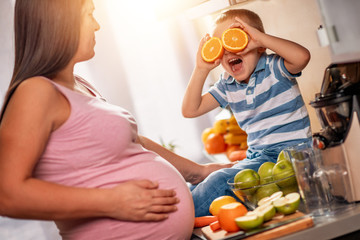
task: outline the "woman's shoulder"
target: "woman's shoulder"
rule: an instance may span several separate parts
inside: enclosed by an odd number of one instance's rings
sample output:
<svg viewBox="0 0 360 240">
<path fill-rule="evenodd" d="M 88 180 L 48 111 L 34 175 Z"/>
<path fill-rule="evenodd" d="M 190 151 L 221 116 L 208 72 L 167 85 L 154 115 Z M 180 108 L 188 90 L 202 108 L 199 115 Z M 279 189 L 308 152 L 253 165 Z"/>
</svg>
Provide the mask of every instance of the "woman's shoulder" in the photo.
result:
<svg viewBox="0 0 360 240">
<path fill-rule="evenodd" d="M 21 83 L 19 85 L 15 91 L 12 97 L 18 102 L 24 105 L 32 104 L 35 107 L 51 108 L 54 107 L 54 104 L 58 103 L 62 96 L 60 92 L 56 88 L 54 84 L 50 80 L 43 77 L 39 77 L 35 76 L 37 77 L 32 77 L 25 80 Z"/>
<path fill-rule="evenodd" d="M 34 77 L 32 77 L 25 80 L 20 83 L 16 91 L 20 91 L 23 93 L 27 93 L 31 95 L 35 95 L 38 93 L 42 93 L 39 95 L 45 96 L 49 94 L 55 93 L 57 91 L 53 83 L 51 83 L 51 80 L 44 77 L 38 76 Z"/>
<path fill-rule="evenodd" d="M 33 77 L 23 81 L 17 88 L 14 93 L 10 101 L 14 102 L 13 103 L 13 109 L 22 110 L 17 114 L 32 116 L 38 116 L 33 119 L 48 119 L 55 127 L 62 124 L 67 118 L 69 114 L 69 106 L 67 101 L 61 93 L 51 81 L 52 80 L 42 77 Z"/>
</svg>

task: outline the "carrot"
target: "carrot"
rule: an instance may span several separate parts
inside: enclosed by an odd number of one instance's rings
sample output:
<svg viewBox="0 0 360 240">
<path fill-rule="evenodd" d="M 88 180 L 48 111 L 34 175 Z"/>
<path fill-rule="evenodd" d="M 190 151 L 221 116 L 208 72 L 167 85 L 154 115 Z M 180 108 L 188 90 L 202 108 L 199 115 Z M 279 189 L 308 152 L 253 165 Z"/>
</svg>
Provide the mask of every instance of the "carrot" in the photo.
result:
<svg viewBox="0 0 360 240">
<path fill-rule="evenodd" d="M 216 222 L 213 222 L 209 225 L 211 230 L 214 232 L 220 229 L 221 229 L 221 227 L 219 221 L 214 221 Z"/>
<path fill-rule="evenodd" d="M 245 157 L 246 159 L 246 150 L 236 150 L 234 151 L 233 151 L 230 153 L 228 159 L 229 157 L 229 160 L 233 162 L 234 161 L 239 161 L 244 159 Z"/>
<path fill-rule="evenodd" d="M 194 227 L 197 228 L 207 226 L 212 223 L 218 220 L 216 216 L 208 215 L 210 216 L 207 216 L 195 217 Z"/>
</svg>

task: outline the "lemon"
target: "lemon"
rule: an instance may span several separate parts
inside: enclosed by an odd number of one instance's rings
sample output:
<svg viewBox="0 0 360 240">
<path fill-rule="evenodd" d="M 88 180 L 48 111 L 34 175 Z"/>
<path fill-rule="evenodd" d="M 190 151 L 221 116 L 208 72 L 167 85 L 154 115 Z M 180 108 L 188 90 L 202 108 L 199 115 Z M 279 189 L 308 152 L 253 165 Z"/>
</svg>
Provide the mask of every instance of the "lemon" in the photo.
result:
<svg viewBox="0 0 360 240">
<path fill-rule="evenodd" d="M 217 216 L 219 212 L 219 210 L 222 206 L 230 203 L 237 202 L 237 201 L 234 197 L 230 196 L 221 196 L 213 200 L 211 204 L 210 203 L 209 211 L 212 215 Z"/>
</svg>

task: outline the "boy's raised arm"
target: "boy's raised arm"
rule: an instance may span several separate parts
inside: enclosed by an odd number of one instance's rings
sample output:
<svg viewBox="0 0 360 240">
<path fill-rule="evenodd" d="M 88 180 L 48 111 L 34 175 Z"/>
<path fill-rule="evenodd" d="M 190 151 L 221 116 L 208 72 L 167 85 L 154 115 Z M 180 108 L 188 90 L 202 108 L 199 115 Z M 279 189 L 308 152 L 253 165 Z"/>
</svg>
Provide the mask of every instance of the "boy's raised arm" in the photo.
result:
<svg viewBox="0 0 360 240">
<path fill-rule="evenodd" d="M 259 47 L 266 48 L 271 50 L 283 58 L 284 58 L 284 63 L 286 68 L 290 73 L 294 74 L 298 73 L 304 69 L 308 63 L 310 59 L 310 52 L 304 47 L 294 42 L 284 39 L 263 33 L 247 24 L 239 18 L 236 18 L 239 24 L 233 24 L 241 27 L 242 29 L 248 33 L 251 39 L 247 48 L 249 48 L 250 42 L 251 42 L 252 47 Z"/>
<path fill-rule="evenodd" d="M 208 63 L 203 60 L 201 56 L 201 51 L 203 44 L 211 37 L 207 34 L 200 42 L 196 58 L 196 64 L 185 92 L 182 105 L 182 113 L 184 117 L 191 118 L 200 116 L 206 113 L 219 106 L 219 104 L 212 95 L 208 93 L 202 94 L 202 90 L 206 79 L 210 71 L 216 67 L 220 64 L 220 60 L 218 60 L 213 63 Z"/>
</svg>

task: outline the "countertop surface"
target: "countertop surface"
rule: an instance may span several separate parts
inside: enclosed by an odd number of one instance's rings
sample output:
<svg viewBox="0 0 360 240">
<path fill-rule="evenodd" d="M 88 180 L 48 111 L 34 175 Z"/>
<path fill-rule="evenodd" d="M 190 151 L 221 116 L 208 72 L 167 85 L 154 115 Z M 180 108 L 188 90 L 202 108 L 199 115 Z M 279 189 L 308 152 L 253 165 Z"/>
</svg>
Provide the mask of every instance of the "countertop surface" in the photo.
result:
<svg viewBox="0 0 360 240">
<path fill-rule="evenodd" d="M 333 210 L 326 214 L 321 216 L 313 216 L 314 226 L 310 228 L 291 234 L 278 238 L 276 239 L 283 240 L 294 240 L 307 239 L 326 240 L 341 237 L 341 239 L 347 239 L 342 237 L 343 236 L 360 230 L 360 203 L 353 203 L 349 204 L 338 204 Z M 201 229 L 195 229 L 193 239 L 206 239 L 204 235 L 202 234 Z M 239 239 L 243 239 L 240 236 Z M 351 238 L 354 239 L 359 239 L 357 238 Z"/>
</svg>

